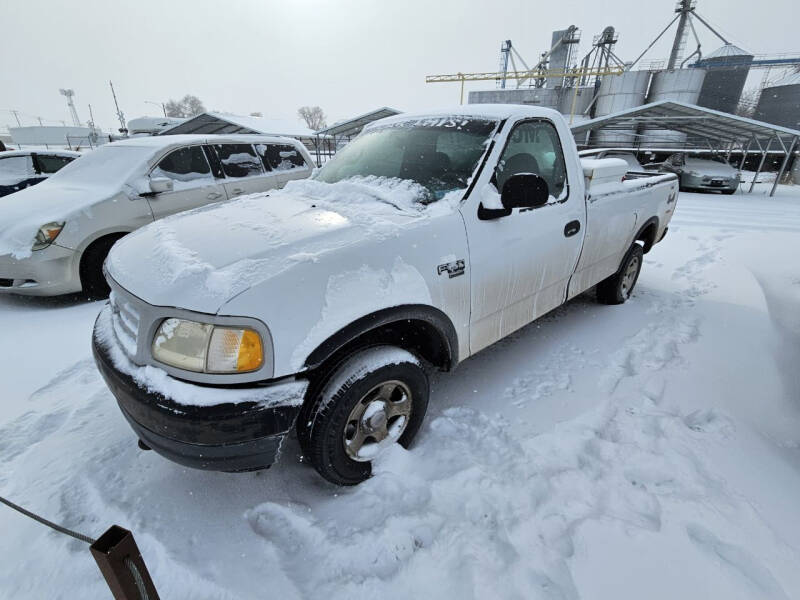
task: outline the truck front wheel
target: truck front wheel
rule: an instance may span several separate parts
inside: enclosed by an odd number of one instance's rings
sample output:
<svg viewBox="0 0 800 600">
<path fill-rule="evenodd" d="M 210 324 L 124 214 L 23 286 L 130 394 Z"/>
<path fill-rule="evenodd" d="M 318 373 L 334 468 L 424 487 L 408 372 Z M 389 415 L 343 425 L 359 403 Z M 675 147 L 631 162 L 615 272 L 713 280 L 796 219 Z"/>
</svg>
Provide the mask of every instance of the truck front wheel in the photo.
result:
<svg viewBox="0 0 800 600">
<path fill-rule="evenodd" d="M 429 392 L 428 378 L 417 358 L 405 350 L 390 346 L 378 346 L 359 352 L 343 363 L 333 374 L 323 388 L 310 412 L 311 420 L 308 441 L 308 454 L 315 469 L 327 480 L 339 485 L 355 485 L 371 476 L 373 459 L 392 444 L 398 443 L 407 448 L 421 426 L 427 407 Z"/>
<path fill-rule="evenodd" d="M 618 272 L 597 285 L 596 291 L 598 303 L 611 305 L 622 304 L 629 298 L 638 279 L 643 261 L 643 247 L 635 242 L 626 255 Z"/>
</svg>

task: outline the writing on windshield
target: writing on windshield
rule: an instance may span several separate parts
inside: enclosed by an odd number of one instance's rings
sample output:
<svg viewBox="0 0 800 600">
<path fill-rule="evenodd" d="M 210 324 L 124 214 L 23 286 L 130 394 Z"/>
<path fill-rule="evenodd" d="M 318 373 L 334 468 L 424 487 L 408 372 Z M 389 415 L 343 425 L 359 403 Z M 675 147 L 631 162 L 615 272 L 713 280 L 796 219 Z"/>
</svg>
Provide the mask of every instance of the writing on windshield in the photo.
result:
<svg viewBox="0 0 800 600">
<path fill-rule="evenodd" d="M 421 202 L 434 202 L 453 190 L 466 189 L 497 125 L 497 121 L 489 119 L 456 117 L 430 117 L 395 122 L 369 130 L 350 143 L 316 174 L 316 180 L 332 183 L 355 177 L 378 177 L 410 180 L 420 184 L 428 193 L 426 198 L 419 198 Z"/>
</svg>

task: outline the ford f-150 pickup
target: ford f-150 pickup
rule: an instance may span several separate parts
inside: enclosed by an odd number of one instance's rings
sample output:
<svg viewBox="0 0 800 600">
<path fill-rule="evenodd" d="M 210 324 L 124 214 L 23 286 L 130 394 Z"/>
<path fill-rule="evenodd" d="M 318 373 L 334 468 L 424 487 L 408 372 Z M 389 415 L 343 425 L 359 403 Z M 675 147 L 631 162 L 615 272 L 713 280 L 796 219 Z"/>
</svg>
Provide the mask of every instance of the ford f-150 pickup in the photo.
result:
<svg viewBox="0 0 800 600">
<path fill-rule="evenodd" d="M 503 105 L 474 105 L 411 115 L 405 114 L 374 122 L 308 180 L 292 182 L 285 189 L 183 213 L 141 228 L 116 243 L 104 266 L 112 296 L 94 326 L 93 345 L 96 363 L 142 445 L 178 463 L 204 469 L 240 471 L 264 468 L 276 461 L 286 435 L 296 432 L 303 453 L 324 478 L 341 485 L 355 484 L 370 476 L 372 460 L 392 442 L 408 446 L 420 428 L 428 402 L 430 369 L 454 370 L 460 362 L 593 287 L 601 304 L 621 304 L 632 294 L 646 253 L 665 235 L 676 204 L 679 184 L 674 174 L 627 173 L 628 165 L 621 159 L 582 160 L 562 115 L 546 108 Z"/>
</svg>

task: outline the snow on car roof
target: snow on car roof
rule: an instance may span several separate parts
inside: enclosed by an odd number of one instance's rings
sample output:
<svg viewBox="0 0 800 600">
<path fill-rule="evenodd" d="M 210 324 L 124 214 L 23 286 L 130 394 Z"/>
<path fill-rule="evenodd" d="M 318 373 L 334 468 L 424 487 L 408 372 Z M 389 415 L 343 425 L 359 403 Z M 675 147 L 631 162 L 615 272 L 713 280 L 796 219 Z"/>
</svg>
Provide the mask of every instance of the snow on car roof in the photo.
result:
<svg viewBox="0 0 800 600">
<path fill-rule="evenodd" d="M 510 104 L 470 104 L 436 109 L 414 113 L 404 113 L 376 121 L 368 125 L 366 129 L 385 124 L 434 116 L 457 116 L 499 119 L 522 117 L 552 117 L 561 113 L 549 108 Z"/>
<path fill-rule="evenodd" d="M 82 154 L 81 152 L 62 150 L 54 150 L 41 148 L 39 149 L 16 150 L 0 152 L 0 158 L 4 158 L 14 156 L 27 156 L 33 153 L 40 154 L 48 154 L 79 158 Z"/>
<path fill-rule="evenodd" d="M 295 140 L 287 137 L 250 134 L 213 135 L 209 134 L 181 134 L 175 135 L 144 136 L 115 141 L 110 144 L 116 146 L 127 146 L 161 148 L 173 145 L 181 145 L 195 143 L 286 143 L 294 144 Z"/>
</svg>

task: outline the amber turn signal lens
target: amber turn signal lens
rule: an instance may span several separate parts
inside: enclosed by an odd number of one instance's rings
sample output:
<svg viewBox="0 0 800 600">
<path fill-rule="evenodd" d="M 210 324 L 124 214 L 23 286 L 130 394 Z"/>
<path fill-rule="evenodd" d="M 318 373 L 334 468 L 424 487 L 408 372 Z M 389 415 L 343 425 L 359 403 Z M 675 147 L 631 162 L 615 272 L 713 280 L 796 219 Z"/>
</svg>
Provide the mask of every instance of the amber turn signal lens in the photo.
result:
<svg viewBox="0 0 800 600">
<path fill-rule="evenodd" d="M 244 330 L 240 341 L 237 364 L 237 371 L 241 372 L 258 370 L 263 362 L 263 351 L 261 339 L 257 332 L 250 330 Z"/>
</svg>

